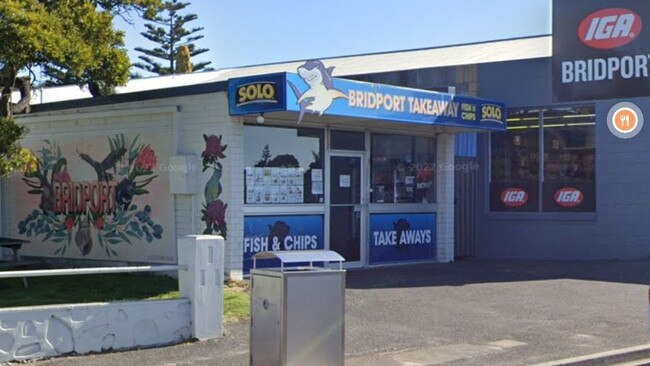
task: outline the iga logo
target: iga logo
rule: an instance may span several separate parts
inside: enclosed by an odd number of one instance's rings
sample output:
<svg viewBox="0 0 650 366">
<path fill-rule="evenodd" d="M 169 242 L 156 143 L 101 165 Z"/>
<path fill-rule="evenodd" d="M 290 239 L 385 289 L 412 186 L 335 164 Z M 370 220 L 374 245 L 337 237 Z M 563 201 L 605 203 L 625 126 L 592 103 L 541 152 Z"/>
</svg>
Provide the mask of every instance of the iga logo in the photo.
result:
<svg viewBox="0 0 650 366">
<path fill-rule="evenodd" d="M 553 198 L 556 204 L 563 207 L 568 208 L 576 207 L 582 203 L 584 198 L 583 194 L 579 189 L 569 187 L 565 187 L 557 190 L 554 194 Z"/>
<path fill-rule="evenodd" d="M 501 200 L 506 206 L 511 207 L 520 207 L 526 204 L 529 198 L 527 193 L 525 190 L 518 188 L 508 188 L 501 193 Z"/>
<path fill-rule="evenodd" d="M 579 26 L 578 33 L 580 40 L 587 45 L 593 48 L 600 49 L 611 49 L 623 46 L 635 40 L 639 35 L 642 30 L 642 20 L 640 16 L 631 10 L 622 8 L 607 8 L 595 12 L 583 19 Z"/>
</svg>

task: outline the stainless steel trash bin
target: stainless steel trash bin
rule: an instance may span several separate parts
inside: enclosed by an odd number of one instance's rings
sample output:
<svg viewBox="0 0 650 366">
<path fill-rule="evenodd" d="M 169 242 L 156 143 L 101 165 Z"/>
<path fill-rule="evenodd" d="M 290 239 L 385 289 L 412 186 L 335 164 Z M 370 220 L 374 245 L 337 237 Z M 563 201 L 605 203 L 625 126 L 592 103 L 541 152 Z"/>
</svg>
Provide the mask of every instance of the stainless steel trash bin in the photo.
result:
<svg viewBox="0 0 650 366">
<path fill-rule="evenodd" d="M 253 256 L 255 270 L 251 270 L 251 288 L 250 366 L 332 366 L 344 364 L 344 346 L 345 272 L 342 268 L 343 257 L 332 251 L 286 251 L 262 252 Z M 281 264 L 281 268 L 263 269 L 256 269 L 256 260 L 278 258 Z M 338 269 L 313 266 L 315 262 L 338 262 Z M 285 267 L 285 264 L 303 262 L 310 263 L 309 267 Z"/>
</svg>

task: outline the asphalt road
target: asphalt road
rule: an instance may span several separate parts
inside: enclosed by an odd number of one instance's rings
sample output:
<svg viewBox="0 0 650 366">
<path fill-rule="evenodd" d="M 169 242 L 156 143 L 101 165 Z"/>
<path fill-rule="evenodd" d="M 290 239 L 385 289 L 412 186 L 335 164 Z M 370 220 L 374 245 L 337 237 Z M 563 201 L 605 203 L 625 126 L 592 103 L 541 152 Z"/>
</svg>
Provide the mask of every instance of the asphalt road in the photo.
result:
<svg viewBox="0 0 650 366">
<path fill-rule="evenodd" d="M 390 366 L 397 365 L 524 365 L 621 348 L 650 342 L 645 314 L 648 304 L 648 280 L 650 276 L 650 261 L 610 261 L 580 262 L 467 260 L 445 265 L 437 264 L 385 268 L 348 272 L 346 296 L 346 365 Z M 55 359 L 37 362 L 42 366 L 107 365 L 248 365 L 248 323 L 226 324 L 226 335 L 219 340 L 184 344 L 164 348 Z"/>
</svg>

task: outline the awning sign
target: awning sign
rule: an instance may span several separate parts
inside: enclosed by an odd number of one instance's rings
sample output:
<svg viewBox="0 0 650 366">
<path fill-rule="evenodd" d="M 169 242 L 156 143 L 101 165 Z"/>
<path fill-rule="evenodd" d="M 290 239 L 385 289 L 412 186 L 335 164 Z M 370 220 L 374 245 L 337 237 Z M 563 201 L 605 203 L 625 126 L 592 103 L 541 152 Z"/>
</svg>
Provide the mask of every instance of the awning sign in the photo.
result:
<svg viewBox="0 0 650 366">
<path fill-rule="evenodd" d="M 341 79 L 331 77 L 332 68 L 327 68 L 319 61 L 309 61 L 298 68 L 298 73 L 285 73 L 233 79 L 229 80 L 229 102 L 231 115 L 240 115 L 284 111 L 299 113 L 297 119 L 298 123 L 307 115 L 326 115 L 390 121 L 497 131 L 506 131 L 506 109 L 503 103 L 476 98 L 429 91 Z"/>
</svg>

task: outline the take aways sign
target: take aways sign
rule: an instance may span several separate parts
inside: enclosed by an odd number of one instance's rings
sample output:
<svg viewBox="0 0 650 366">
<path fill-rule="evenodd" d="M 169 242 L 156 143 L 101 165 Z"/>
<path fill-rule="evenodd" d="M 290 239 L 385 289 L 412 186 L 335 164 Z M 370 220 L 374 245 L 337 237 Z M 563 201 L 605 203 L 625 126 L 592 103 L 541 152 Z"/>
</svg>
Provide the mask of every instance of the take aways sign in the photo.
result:
<svg viewBox="0 0 650 366">
<path fill-rule="evenodd" d="M 650 2 L 635 0 L 559 0 L 553 2 L 553 85 L 554 99 L 559 102 L 564 102 L 595 99 L 609 99 L 646 96 L 650 94 L 650 53 L 648 49 L 650 42 L 650 29 L 645 29 L 650 19 Z"/>
<path fill-rule="evenodd" d="M 369 260 L 370 264 L 392 263 L 406 261 L 434 260 L 436 256 L 436 213 L 411 213 L 409 214 L 370 214 L 370 237 Z"/>
<path fill-rule="evenodd" d="M 253 267 L 252 257 L 257 253 L 267 251 L 290 250 L 311 250 L 324 249 L 324 223 L 322 215 L 296 215 L 288 216 L 245 216 L 244 221 L 244 272 L 248 273 Z M 270 260 L 258 263 L 258 268 L 265 267 L 278 267 L 280 263 Z"/>
</svg>

